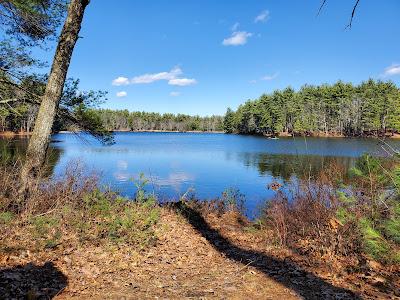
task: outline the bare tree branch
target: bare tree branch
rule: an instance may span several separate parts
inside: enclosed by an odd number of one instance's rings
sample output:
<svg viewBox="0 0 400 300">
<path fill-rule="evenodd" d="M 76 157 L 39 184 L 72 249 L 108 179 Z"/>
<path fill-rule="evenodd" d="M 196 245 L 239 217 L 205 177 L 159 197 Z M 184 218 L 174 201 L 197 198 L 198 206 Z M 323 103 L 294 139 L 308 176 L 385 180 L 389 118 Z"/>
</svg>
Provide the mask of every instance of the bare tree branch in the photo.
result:
<svg viewBox="0 0 400 300">
<path fill-rule="evenodd" d="M 358 6 L 360 0 L 357 0 L 354 6 L 353 7 L 353 8 L 349 24 L 347 25 L 345 29 L 349 28 L 350 30 L 352 26 L 352 21 L 353 21 L 356 10 Z"/>
<path fill-rule="evenodd" d="M 317 16 L 319 16 L 321 12 L 327 1 L 328 0 L 323 0 L 320 6 L 318 11 Z"/>
</svg>

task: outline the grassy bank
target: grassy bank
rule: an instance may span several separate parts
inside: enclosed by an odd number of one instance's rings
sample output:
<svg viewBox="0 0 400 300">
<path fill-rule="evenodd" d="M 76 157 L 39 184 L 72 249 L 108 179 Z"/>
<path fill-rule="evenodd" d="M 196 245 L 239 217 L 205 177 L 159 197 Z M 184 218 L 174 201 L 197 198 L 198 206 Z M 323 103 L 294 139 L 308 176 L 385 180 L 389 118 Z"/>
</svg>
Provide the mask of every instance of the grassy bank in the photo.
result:
<svg viewBox="0 0 400 300">
<path fill-rule="evenodd" d="M 233 190 L 226 190 L 218 200 L 205 202 L 188 199 L 160 206 L 155 196 L 145 192 L 146 179 L 140 178 L 136 183 L 138 190 L 133 199 L 123 198 L 111 191 L 99 190 L 96 175 L 87 176 L 79 166 L 71 166 L 59 180 L 42 179 L 32 184 L 30 197 L 23 203 L 15 202 L 17 175 L 14 166 L 6 166 L 1 169 L 0 183 L 3 188 L 0 192 L 0 294 L 6 299 L 12 297 L 33 299 L 48 298 L 93 298 L 112 299 L 120 297 L 143 298 L 194 298 L 283 299 L 343 297 L 347 299 L 396 297 L 400 295 L 399 232 L 400 217 L 398 192 L 400 175 L 396 162 L 381 161 L 365 156 L 358 162 L 351 175 L 351 187 L 345 180 L 340 166 L 331 166 L 314 178 L 308 178 L 291 189 L 291 194 L 281 192 L 278 184 L 269 187 L 277 191 L 275 198 L 268 202 L 258 220 L 251 222 L 241 213 L 242 197 Z"/>
</svg>

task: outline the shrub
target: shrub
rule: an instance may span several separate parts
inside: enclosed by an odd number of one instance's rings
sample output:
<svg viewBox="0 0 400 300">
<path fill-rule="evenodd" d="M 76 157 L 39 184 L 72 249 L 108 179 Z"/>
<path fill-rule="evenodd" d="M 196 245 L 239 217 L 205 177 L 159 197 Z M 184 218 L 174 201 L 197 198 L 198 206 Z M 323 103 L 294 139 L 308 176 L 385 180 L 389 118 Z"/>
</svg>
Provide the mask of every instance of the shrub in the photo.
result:
<svg viewBox="0 0 400 300">
<path fill-rule="evenodd" d="M 78 210 L 68 210 L 64 216 L 66 219 L 77 220 L 72 224 L 76 228 L 82 242 L 92 240 L 96 240 L 107 239 L 115 243 L 124 243 L 143 247 L 154 242 L 155 238 L 154 226 L 157 222 L 159 218 L 159 208 L 153 198 L 143 199 L 139 202 L 133 201 L 126 198 L 123 198 L 112 192 L 103 192 L 97 189 L 83 196 L 83 200 L 84 206 Z"/>
<path fill-rule="evenodd" d="M 223 192 L 221 197 L 220 200 L 224 211 L 238 211 L 242 213 L 244 213 L 244 205 L 245 197 L 238 189 L 232 188 L 228 188 Z"/>
<path fill-rule="evenodd" d="M 400 244 L 400 203 L 397 201 L 393 201 L 392 207 L 391 205 L 392 210 L 388 219 L 383 222 L 383 230 L 386 236 L 393 241 L 398 244 Z"/>
</svg>

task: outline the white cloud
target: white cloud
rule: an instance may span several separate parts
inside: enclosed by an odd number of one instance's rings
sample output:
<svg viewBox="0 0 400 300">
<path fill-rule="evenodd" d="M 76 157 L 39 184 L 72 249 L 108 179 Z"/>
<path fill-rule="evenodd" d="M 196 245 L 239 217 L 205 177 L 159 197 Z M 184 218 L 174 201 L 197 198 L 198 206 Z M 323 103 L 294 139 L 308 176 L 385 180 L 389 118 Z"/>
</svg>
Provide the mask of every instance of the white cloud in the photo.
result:
<svg viewBox="0 0 400 300">
<path fill-rule="evenodd" d="M 119 77 L 117 78 L 112 81 L 112 85 L 119 86 L 124 85 L 128 85 L 129 83 L 129 79 L 125 77 Z"/>
<path fill-rule="evenodd" d="M 386 68 L 385 68 L 384 72 L 384 76 L 389 76 L 400 75 L 400 64 L 392 64 L 392 65 Z"/>
<path fill-rule="evenodd" d="M 179 92 L 174 91 L 170 93 L 170 96 L 173 97 L 177 97 L 181 95 L 181 93 Z"/>
<path fill-rule="evenodd" d="M 169 86 L 170 85 L 181 86 L 187 86 L 196 84 L 198 82 L 194 79 L 184 78 L 175 78 L 168 81 Z"/>
<path fill-rule="evenodd" d="M 197 83 L 196 79 L 185 78 L 180 76 L 184 73 L 179 67 L 175 67 L 171 70 L 166 72 L 153 73 L 149 73 L 133 77 L 130 81 L 125 77 L 119 77 L 113 81 L 114 86 L 115 85 L 138 84 L 148 84 L 159 81 L 167 81 L 169 85 L 181 86 L 185 86 L 192 85 Z"/>
<path fill-rule="evenodd" d="M 151 74 L 146 74 L 132 78 L 131 83 L 136 84 L 143 84 L 152 83 L 156 81 L 165 80 L 172 80 L 176 78 L 180 75 L 182 74 L 182 70 L 178 67 L 174 67 L 171 71 L 167 72 L 163 72 Z"/>
<path fill-rule="evenodd" d="M 269 16 L 270 14 L 268 10 L 265 10 L 261 12 L 254 20 L 255 23 L 262 22 L 264 23 L 265 22 L 269 19 Z"/>
<path fill-rule="evenodd" d="M 237 32 L 238 27 L 239 29 L 240 23 L 236 22 L 232 27 L 231 30 L 235 32 L 236 30 Z"/>
<path fill-rule="evenodd" d="M 275 72 L 275 73 L 267 75 L 264 76 L 259 79 L 254 79 L 249 81 L 250 84 L 255 84 L 260 81 L 270 81 L 275 79 L 279 76 L 279 72 Z"/>
<path fill-rule="evenodd" d="M 247 43 L 247 39 L 252 36 L 252 33 L 249 33 L 245 31 L 238 31 L 232 33 L 231 37 L 224 39 L 222 43 L 225 46 L 234 46 L 243 45 Z"/>
<path fill-rule="evenodd" d="M 279 73 L 277 72 L 271 75 L 267 75 L 261 78 L 261 80 L 268 81 L 272 80 L 278 77 Z"/>
<path fill-rule="evenodd" d="M 120 98 L 121 97 L 126 97 L 127 96 L 127 92 L 125 91 L 119 91 L 121 92 L 117 92 L 116 95 L 116 96 Z"/>
</svg>

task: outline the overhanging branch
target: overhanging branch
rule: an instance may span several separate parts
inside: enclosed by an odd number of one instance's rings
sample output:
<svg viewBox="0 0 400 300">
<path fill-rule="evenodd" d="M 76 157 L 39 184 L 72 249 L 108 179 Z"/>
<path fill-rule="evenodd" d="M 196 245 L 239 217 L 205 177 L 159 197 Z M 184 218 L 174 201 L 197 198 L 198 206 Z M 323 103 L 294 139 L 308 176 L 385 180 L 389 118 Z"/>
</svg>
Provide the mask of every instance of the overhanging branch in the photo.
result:
<svg viewBox="0 0 400 300">
<path fill-rule="evenodd" d="M 347 25 L 345 28 L 346 30 L 347 28 L 351 29 L 353 20 L 357 9 L 359 4 L 360 0 L 356 0 L 355 5 L 354 3 L 353 7 L 349 23 Z M 319 8 L 317 14 L 317 16 L 319 16 L 323 8 L 326 6 L 327 0 L 322 0 Z"/>
<path fill-rule="evenodd" d="M 41 102 L 40 100 L 41 96 L 23 88 L 17 84 L 13 82 L 0 78 L 0 83 L 7 84 L 24 92 L 31 97 L 17 98 L 9 99 L 0 101 L 0 104 L 7 104 L 11 110 L 15 111 L 8 103 L 15 102 L 26 102 L 36 106 L 40 106 Z M 57 116 L 67 120 L 73 124 L 77 125 L 80 129 L 92 135 L 97 138 L 101 138 L 105 135 L 94 130 L 84 122 L 76 117 L 71 111 L 64 107 L 59 107 L 57 112 Z"/>
</svg>

